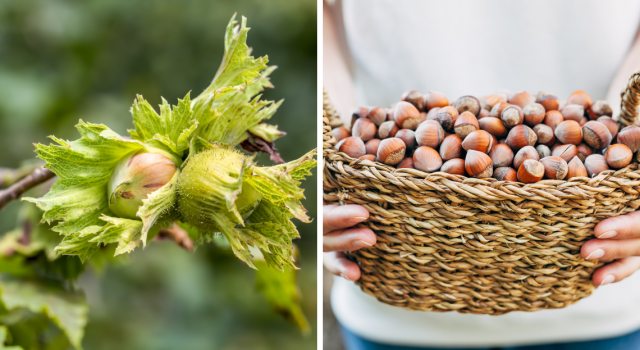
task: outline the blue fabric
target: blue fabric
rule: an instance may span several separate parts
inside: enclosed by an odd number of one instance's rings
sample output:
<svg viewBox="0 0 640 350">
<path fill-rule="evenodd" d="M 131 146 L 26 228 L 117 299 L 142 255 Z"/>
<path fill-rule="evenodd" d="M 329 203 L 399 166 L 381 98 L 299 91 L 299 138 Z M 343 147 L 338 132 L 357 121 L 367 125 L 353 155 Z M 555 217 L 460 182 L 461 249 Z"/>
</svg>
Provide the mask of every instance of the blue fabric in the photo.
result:
<svg viewBox="0 0 640 350">
<path fill-rule="evenodd" d="M 527 346 L 513 347 L 489 348 L 446 348 L 416 347 L 400 346 L 378 343 L 367 340 L 342 327 L 343 341 L 347 350 L 631 350 L 640 349 L 640 330 L 634 332 L 623 336 L 612 338 L 590 341 Z"/>
</svg>

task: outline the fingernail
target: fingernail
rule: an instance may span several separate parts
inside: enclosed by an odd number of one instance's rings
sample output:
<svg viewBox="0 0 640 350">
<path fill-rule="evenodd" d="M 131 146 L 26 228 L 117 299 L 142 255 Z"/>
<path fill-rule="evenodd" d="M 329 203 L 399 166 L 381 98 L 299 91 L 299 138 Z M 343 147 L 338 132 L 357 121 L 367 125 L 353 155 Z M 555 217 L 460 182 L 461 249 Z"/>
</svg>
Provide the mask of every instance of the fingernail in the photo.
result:
<svg viewBox="0 0 640 350">
<path fill-rule="evenodd" d="M 353 281 L 352 280 L 348 278 L 345 274 L 341 274 L 340 276 L 345 279 L 349 281 Z"/>
<path fill-rule="evenodd" d="M 605 253 L 603 249 L 598 248 L 590 253 L 587 257 L 586 260 L 598 259 L 604 256 Z"/>
<path fill-rule="evenodd" d="M 613 275 L 606 275 L 602 281 L 600 285 L 601 286 L 614 282 L 615 278 Z"/>
<path fill-rule="evenodd" d="M 600 235 L 598 238 L 603 239 L 614 237 L 617 235 L 617 232 L 613 230 L 612 231 L 608 231 Z"/>
<path fill-rule="evenodd" d="M 356 217 L 352 217 L 353 221 L 360 222 L 367 220 L 367 219 L 368 218 L 364 217 L 354 216 Z"/>
<path fill-rule="evenodd" d="M 356 240 L 353 242 L 353 246 L 358 247 L 356 248 L 361 248 L 370 247 L 373 245 L 369 243 L 362 240 Z"/>
</svg>

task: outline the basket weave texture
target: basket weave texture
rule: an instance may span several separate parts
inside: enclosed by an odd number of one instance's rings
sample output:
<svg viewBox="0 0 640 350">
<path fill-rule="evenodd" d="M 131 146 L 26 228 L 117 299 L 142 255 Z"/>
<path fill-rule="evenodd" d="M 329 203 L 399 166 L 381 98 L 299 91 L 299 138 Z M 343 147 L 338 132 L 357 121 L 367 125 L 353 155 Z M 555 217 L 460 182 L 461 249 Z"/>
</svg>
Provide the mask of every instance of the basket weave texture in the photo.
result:
<svg viewBox="0 0 640 350">
<path fill-rule="evenodd" d="M 329 203 L 362 205 L 370 212 L 370 218 L 357 226 L 371 228 L 377 237 L 377 243 L 372 247 L 350 253 L 350 257 L 359 264 L 363 275 L 357 282 L 363 291 L 388 304 L 414 310 L 500 315 L 513 311 L 531 311 L 566 307 L 591 294 L 595 288 L 590 276 L 603 262 L 582 260 L 580 253 L 582 244 L 593 237 L 594 226 L 601 220 L 635 211 L 640 205 L 640 172 L 637 161 L 622 169 L 606 171 L 593 178 L 580 177 L 569 180 L 545 180 L 529 184 L 472 178 L 439 172 L 427 173 L 412 169 L 396 169 L 381 163 L 354 159 L 336 150 L 331 128 L 343 125 L 325 93 L 323 118 L 324 200 Z M 619 119 L 622 126 L 636 124 L 640 92 L 640 71 L 634 74 L 622 96 L 622 112 Z"/>
</svg>

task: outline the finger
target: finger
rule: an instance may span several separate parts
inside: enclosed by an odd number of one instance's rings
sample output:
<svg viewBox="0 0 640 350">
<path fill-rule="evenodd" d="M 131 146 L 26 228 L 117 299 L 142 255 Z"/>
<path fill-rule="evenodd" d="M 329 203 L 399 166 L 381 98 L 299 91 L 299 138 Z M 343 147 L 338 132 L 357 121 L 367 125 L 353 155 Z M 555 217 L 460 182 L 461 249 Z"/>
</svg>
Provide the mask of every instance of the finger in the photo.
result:
<svg viewBox="0 0 640 350">
<path fill-rule="evenodd" d="M 594 233 L 598 238 L 609 239 L 617 239 L 640 238 L 640 210 L 632 213 L 616 217 L 608 218 L 600 222 L 594 229 Z"/>
<path fill-rule="evenodd" d="M 640 256 L 640 239 L 612 240 L 614 239 L 594 239 L 589 241 L 588 241 L 582 246 L 581 255 L 584 259 L 589 260 L 600 259 L 598 260 L 609 261 L 625 258 L 633 256 Z"/>
<path fill-rule="evenodd" d="M 339 252 L 331 252 L 327 253 L 323 253 L 323 260 L 325 268 L 330 272 L 335 275 L 340 276 L 350 281 L 354 281 L 360 278 L 361 274 L 359 266 L 355 262 L 348 260 L 344 254 Z"/>
<path fill-rule="evenodd" d="M 376 243 L 376 237 L 372 230 L 368 228 L 352 228 L 354 229 L 339 230 L 333 231 L 323 236 L 323 252 L 336 251 L 351 251 L 372 246 Z"/>
<path fill-rule="evenodd" d="M 620 281 L 629 276 L 639 269 L 640 269 L 640 257 L 631 257 L 629 258 L 621 259 L 606 265 L 596 270 L 592 278 L 593 282 L 596 286 L 600 286 L 611 283 Z"/>
<path fill-rule="evenodd" d="M 363 206 L 357 205 L 344 205 L 340 206 L 336 205 L 329 205 L 327 206 L 323 206 L 323 234 L 325 234 L 335 230 L 347 228 L 355 225 L 369 218 L 369 212 Z"/>
</svg>

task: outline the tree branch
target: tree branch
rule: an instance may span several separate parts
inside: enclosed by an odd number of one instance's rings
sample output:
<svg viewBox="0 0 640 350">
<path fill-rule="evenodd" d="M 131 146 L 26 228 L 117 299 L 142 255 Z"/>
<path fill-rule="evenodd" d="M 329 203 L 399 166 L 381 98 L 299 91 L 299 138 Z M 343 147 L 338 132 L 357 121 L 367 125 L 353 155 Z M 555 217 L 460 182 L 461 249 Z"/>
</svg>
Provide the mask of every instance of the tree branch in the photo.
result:
<svg viewBox="0 0 640 350">
<path fill-rule="evenodd" d="M 54 177 L 55 175 L 50 169 L 43 168 L 36 169 L 30 174 L 8 188 L 0 191 L 0 210 L 4 208 L 8 203 L 19 198 L 28 190 Z"/>
<path fill-rule="evenodd" d="M 7 168 L 0 168 L 0 188 L 6 188 L 14 184 L 25 177 L 32 173 L 36 169 L 41 168 L 45 163 L 41 161 L 35 161 L 31 160 L 26 162 L 17 169 Z"/>
<path fill-rule="evenodd" d="M 169 240 L 174 241 L 181 247 L 185 249 L 190 252 L 193 252 L 194 248 L 192 239 L 191 239 L 186 231 L 181 228 L 174 222 L 172 228 L 167 228 L 161 229 L 157 236 L 153 239 L 162 240 Z"/>
</svg>

